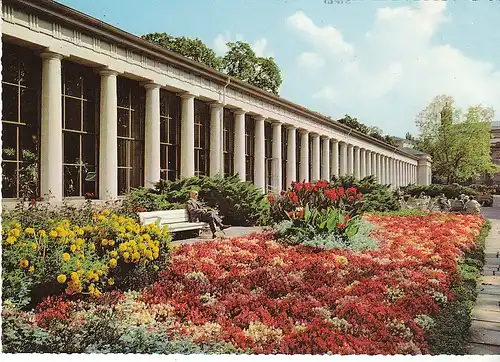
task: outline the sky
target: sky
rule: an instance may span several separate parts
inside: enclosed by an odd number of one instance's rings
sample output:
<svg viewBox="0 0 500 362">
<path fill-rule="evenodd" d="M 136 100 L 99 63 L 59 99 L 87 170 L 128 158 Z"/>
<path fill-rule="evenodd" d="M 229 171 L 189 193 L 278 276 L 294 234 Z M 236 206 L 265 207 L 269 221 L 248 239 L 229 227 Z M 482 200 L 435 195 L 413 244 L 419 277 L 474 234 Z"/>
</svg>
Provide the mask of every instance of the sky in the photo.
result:
<svg viewBox="0 0 500 362">
<path fill-rule="evenodd" d="M 464 108 L 479 104 L 494 108 L 500 115 L 500 28 L 500 0 L 457 0 L 453 1 L 431 0 L 410 1 L 396 0 L 150 0 L 58 0 L 64 4 L 135 35 L 157 32 L 200 39 L 220 55 L 225 53 L 227 41 L 243 40 L 250 44 L 258 56 L 273 57 L 281 70 L 283 79 L 279 96 L 335 119 L 348 114 L 366 125 L 380 127 L 385 134 L 403 137 L 407 132 L 418 134 L 415 118 L 437 95 L 446 94 L 454 97 L 458 106 Z"/>
</svg>

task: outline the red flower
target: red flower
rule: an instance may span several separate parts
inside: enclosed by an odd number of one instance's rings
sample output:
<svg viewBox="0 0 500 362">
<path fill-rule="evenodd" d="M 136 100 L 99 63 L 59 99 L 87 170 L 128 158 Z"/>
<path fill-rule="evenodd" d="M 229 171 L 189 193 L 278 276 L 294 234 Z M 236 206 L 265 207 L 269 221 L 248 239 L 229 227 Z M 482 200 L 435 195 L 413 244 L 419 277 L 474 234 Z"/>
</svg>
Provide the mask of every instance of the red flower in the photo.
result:
<svg viewBox="0 0 500 362">
<path fill-rule="evenodd" d="M 294 218 L 295 215 L 293 211 L 289 211 L 291 212 L 288 212 L 288 214 L 290 218 Z"/>
<path fill-rule="evenodd" d="M 339 197 L 343 197 L 345 193 L 344 194 L 344 189 L 343 187 L 339 187 L 338 191 L 338 195 Z"/>
<path fill-rule="evenodd" d="M 281 196 L 284 196 L 285 195 L 285 191 L 283 190 L 281 190 L 280 193 Z"/>
<path fill-rule="evenodd" d="M 37 199 L 32 199 L 30 203 L 32 204 L 30 205 L 35 205 L 37 201 L 35 200 Z"/>
<path fill-rule="evenodd" d="M 337 224 L 337 228 L 341 230 L 343 230 L 345 226 L 343 223 L 339 222 Z"/>
<path fill-rule="evenodd" d="M 271 202 L 275 201 L 275 198 L 273 194 L 268 194 L 267 198 L 269 202 Z"/>
<path fill-rule="evenodd" d="M 346 223 L 350 220 L 350 216 L 348 215 L 346 215 L 345 218 L 345 223 Z"/>
<path fill-rule="evenodd" d="M 356 194 L 356 188 L 354 187 L 349 188 L 347 190 L 347 194 Z"/>
<path fill-rule="evenodd" d="M 357 199 L 360 200 L 362 199 L 362 194 L 360 193 L 357 194 Z"/>
<path fill-rule="evenodd" d="M 302 218 L 304 215 L 304 211 L 303 209 L 299 209 L 297 212 L 297 216 L 300 218 Z"/>
</svg>

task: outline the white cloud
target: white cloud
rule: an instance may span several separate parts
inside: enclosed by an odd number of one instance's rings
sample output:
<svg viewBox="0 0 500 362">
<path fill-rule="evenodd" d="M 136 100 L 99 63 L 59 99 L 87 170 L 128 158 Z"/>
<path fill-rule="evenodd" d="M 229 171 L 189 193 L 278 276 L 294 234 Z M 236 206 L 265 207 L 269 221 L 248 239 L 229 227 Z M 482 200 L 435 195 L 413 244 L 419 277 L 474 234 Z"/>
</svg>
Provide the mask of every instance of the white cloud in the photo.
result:
<svg viewBox="0 0 500 362">
<path fill-rule="evenodd" d="M 237 34 L 233 36 L 228 32 L 217 35 L 213 42 L 213 49 L 217 55 L 222 56 L 226 53 L 228 49 L 226 44 L 229 42 L 245 41 L 243 34 Z M 269 50 L 267 38 L 260 38 L 253 42 L 249 42 L 251 47 L 254 51 L 258 57 L 272 57 L 273 53 Z"/>
<path fill-rule="evenodd" d="M 317 69 L 322 68 L 325 64 L 325 59 L 320 55 L 316 53 L 310 52 L 305 52 L 300 55 L 298 60 L 299 64 L 300 67 L 308 69 Z"/>
<path fill-rule="evenodd" d="M 449 44 L 439 44 L 435 38 L 440 26 L 452 20 L 446 15 L 446 2 L 420 2 L 418 6 L 407 5 L 377 9 L 373 24 L 364 29 L 365 35 L 359 43 L 353 44 L 346 42 L 342 33 L 332 25 L 319 26 L 303 12 L 298 12 L 287 18 L 286 22 L 308 45 L 298 58 L 299 64 L 318 64 L 313 61 L 321 58 L 322 71 L 319 77 L 308 79 L 309 73 L 295 82 L 303 82 L 310 91 L 310 97 L 318 102 L 322 113 L 336 117 L 347 113 L 357 117 L 364 123 L 381 127 L 385 132 L 402 136 L 407 131 L 415 132 L 414 117 L 437 95 L 444 93 L 455 97 L 458 106 L 464 107 L 480 103 L 500 109 L 500 70 L 495 68 L 492 64 L 469 57 Z"/>
<path fill-rule="evenodd" d="M 343 39 L 343 37 L 339 30 L 332 26 L 318 27 L 313 22 L 304 12 L 300 11 L 287 18 L 288 25 L 297 30 L 303 35 L 306 40 L 316 45 L 318 49 L 325 50 L 335 55 L 344 54 L 348 55 L 354 52 L 354 47 Z"/>
</svg>

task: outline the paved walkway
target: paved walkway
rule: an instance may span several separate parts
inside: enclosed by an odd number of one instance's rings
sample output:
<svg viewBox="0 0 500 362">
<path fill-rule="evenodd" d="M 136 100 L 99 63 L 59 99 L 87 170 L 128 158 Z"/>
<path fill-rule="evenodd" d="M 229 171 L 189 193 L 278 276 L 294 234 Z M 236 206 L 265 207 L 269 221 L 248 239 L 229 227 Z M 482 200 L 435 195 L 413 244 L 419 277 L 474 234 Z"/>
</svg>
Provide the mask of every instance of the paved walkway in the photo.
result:
<svg viewBox="0 0 500 362">
<path fill-rule="evenodd" d="M 500 356 L 500 259 L 498 254 L 500 251 L 500 208 L 483 208 L 483 215 L 491 221 L 492 225 L 490 233 L 486 239 L 485 256 L 485 262 L 479 288 L 476 303 L 472 313 L 471 338 L 469 346 L 469 353 L 476 355 L 495 354 Z"/>
<path fill-rule="evenodd" d="M 240 237 L 247 236 L 253 233 L 258 233 L 263 231 L 265 229 L 262 227 L 240 227 L 234 226 L 225 230 L 225 235 L 221 232 L 217 230 L 216 236 L 223 238 L 227 238 Z M 195 238 L 183 239 L 173 241 L 174 244 L 178 243 L 179 244 L 190 244 L 212 240 L 211 234 L 210 230 L 206 231 L 202 231 L 199 237 Z"/>
</svg>

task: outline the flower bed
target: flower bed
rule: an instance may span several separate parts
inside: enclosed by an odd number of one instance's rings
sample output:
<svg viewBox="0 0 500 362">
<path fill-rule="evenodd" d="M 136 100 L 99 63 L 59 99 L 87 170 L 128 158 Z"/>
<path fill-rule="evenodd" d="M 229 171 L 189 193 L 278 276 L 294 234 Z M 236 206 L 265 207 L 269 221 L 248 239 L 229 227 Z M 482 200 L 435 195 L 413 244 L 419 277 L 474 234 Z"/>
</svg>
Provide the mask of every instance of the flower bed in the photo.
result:
<svg viewBox="0 0 500 362">
<path fill-rule="evenodd" d="M 107 334 L 98 343 L 109 345 L 123 333 L 130 334 L 130 328 L 144 327 L 150 335 L 168 336 L 169 340 L 189 340 L 201 345 L 225 343 L 227 350 L 251 353 L 274 353 L 407 354 L 428 353 L 429 348 L 423 334 L 434 325 L 434 316 L 454 298 L 451 289 L 458 277 L 457 266 L 464 252 L 473 247 L 483 221 L 481 217 L 469 215 L 433 214 L 426 216 L 367 216 L 368 220 L 379 227 L 371 234 L 380 241 L 380 248 L 375 251 L 356 253 L 345 249 L 323 250 L 299 246 L 288 246 L 277 243 L 270 233 L 182 247 L 173 253 L 170 266 L 160 277 L 160 281 L 140 293 L 104 293 L 101 297 L 86 303 L 57 299 L 47 301 L 37 308 L 36 326 L 48 333 L 61 333 L 61 326 L 67 326 L 73 338 L 79 328 L 89 327 L 88 318 L 98 318 L 96 311 L 108 311 L 106 319 L 116 332 L 113 338 L 102 320 L 100 326 Z M 93 346 L 94 351 L 110 349 Z M 56 332 L 50 326 L 58 326 Z M 9 339 L 3 345 L 9 346 Z"/>
</svg>

